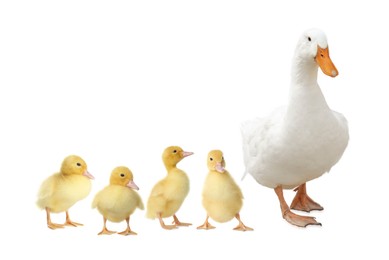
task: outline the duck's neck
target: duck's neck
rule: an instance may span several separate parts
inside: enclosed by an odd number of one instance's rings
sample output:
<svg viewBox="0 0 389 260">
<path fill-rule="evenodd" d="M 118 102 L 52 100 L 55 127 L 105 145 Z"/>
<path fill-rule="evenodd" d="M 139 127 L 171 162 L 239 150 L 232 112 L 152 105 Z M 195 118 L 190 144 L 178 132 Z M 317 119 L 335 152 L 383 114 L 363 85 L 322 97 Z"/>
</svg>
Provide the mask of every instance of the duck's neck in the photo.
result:
<svg viewBox="0 0 389 260">
<path fill-rule="evenodd" d="M 309 60 L 302 58 L 297 55 L 295 55 L 294 60 L 293 58 L 291 73 L 292 71 L 291 80 L 292 86 L 295 85 L 317 85 L 317 79 L 318 67 L 314 60 Z"/>
<path fill-rule="evenodd" d="M 176 164 L 168 164 L 170 165 L 165 164 L 165 167 L 168 173 L 173 172 L 175 172 L 173 170 L 177 169 L 177 168 Z"/>
<path fill-rule="evenodd" d="M 318 113 L 329 111 L 329 108 L 317 82 L 318 67 L 314 60 L 309 60 L 303 59 L 297 56 L 293 59 L 291 81 L 287 114 L 292 120 L 299 118 L 305 118 L 308 116 L 318 116 Z"/>
</svg>

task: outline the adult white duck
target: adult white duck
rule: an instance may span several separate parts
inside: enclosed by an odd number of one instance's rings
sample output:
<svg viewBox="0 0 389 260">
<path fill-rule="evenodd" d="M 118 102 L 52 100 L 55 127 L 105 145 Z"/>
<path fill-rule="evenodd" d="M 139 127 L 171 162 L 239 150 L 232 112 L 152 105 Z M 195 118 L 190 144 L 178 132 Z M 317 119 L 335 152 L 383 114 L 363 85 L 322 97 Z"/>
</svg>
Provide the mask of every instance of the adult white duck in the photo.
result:
<svg viewBox="0 0 389 260">
<path fill-rule="evenodd" d="M 326 36 L 320 29 L 309 29 L 303 33 L 297 44 L 292 64 L 292 73 L 288 105 L 275 111 L 269 117 L 246 122 L 242 125 L 243 146 L 244 160 L 246 168 L 246 173 L 250 173 L 258 183 L 275 190 L 280 203 L 283 218 L 291 224 L 302 227 L 309 225 L 321 225 L 313 217 L 301 216 L 291 212 L 290 208 L 308 212 L 312 210 L 322 210 L 323 208 L 308 196 L 306 190 L 306 182 L 319 177 L 330 170 L 341 158 L 347 146 L 349 138 L 347 121 L 343 115 L 330 109 L 323 95 L 317 82 L 318 66 L 327 76 L 336 77 L 339 73 L 330 58 Z M 296 195 L 289 208 L 283 195 L 283 189 L 292 189 L 296 187 Z"/>
</svg>

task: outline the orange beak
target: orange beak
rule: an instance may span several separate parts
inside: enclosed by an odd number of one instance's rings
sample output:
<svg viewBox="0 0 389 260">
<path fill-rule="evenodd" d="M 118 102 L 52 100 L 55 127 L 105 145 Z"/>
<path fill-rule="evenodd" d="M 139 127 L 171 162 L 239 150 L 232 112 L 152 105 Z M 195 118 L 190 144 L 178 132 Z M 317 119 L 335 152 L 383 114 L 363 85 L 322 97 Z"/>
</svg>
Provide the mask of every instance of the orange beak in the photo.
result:
<svg viewBox="0 0 389 260">
<path fill-rule="evenodd" d="M 329 51 L 328 47 L 324 49 L 318 46 L 317 49 L 317 53 L 315 59 L 315 60 L 321 69 L 323 73 L 327 75 L 332 77 L 336 77 L 338 75 L 338 71 L 335 66 L 331 60 L 329 56 Z"/>
</svg>

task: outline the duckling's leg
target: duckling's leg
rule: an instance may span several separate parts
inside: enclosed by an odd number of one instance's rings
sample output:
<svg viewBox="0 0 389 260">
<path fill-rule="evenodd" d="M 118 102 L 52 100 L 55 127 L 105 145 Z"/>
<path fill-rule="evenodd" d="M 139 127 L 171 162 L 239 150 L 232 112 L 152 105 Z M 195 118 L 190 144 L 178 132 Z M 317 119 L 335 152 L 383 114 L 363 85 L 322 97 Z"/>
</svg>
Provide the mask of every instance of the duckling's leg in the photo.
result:
<svg viewBox="0 0 389 260">
<path fill-rule="evenodd" d="M 296 195 L 291 204 L 290 208 L 292 209 L 309 212 L 312 210 L 323 210 L 323 207 L 319 204 L 314 201 L 307 195 L 306 190 L 306 182 L 295 189 L 294 191 L 297 191 Z"/>
<path fill-rule="evenodd" d="M 165 225 L 165 224 L 161 216 L 163 215 L 160 213 L 157 214 L 161 227 L 168 230 L 169 230 L 177 228 L 175 225 Z"/>
<path fill-rule="evenodd" d="M 126 217 L 127 227 L 123 232 L 121 232 L 117 234 L 126 235 L 136 235 L 138 234 L 132 231 L 131 230 L 129 225 L 129 221 L 130 217 L 128 217 L 127 219 Z"/>
<path fill-rule="evenodd" d="M 75 222 L 72 222 L 70 219 L 68 211 L 66 211 L 66 222 L 63 224 L 67 226 L 72 226 L 76 227 L 79 226 L 83 226 L 83 224 Z"/>
<path fill-rule="evenodd" d="M 179 221 L 175 214 L 173 215 L 174 221 L 172 223 L 176 225 L 174 226 L 189 226 L 193 224 L 189 223 L 184 223 Z"/>
<path fill-rule="evenodd" d="M 235 216 L 238 221 L 239 221 L 239 225 L 238 226 L 234 228 L 234 230 L 241 231 L 252 231 L 253 229 L 253 228 L 248 227 L 244 225 L 240 218 L 240 214 L 238 212 Z"/>
<path fill-rule="evenodd" d="M 110 235 L 116 233 L 116 232 L 108 230 L 106 227 L 106 222 L 108 220 L 104 217 L 103 216 L 104 225 L 102 231 L 97 234 L 100 235 L 104 235 L 102 234 Z"/>
<path fill-rule="evenodd" d="M 278 197 L 280 203 L 282 214 L 284 219 L 291 224 L 301 227 L 305 227 L 308 225 L 321 225 L 321 223 L 317 222 L 314 217 L 302 216 L 298 215 L 291 212 L 289 206 L 287 205 L 283 195 L 283 191 L 282 186 L 278 186 L 274 189 Z"/>
<path fill-rule="evenodd" d="M 47 220 L 47 224 L 48 228 L 53 229 L 53 230 L 58 228 L 62 228 L 65 227 L 61 224 L 56 224 L 51 222 L 50 211 L 50 209 L 46 207 L 45 210 L 46 210 Z"/>
<path fill-rule="evenodd" d="M 214 229 L 215 227 L 213 226 L 208 222 L 209 216 L 207 215 L 206 219 L 203 225 L 202 225 L 196 228 L 199 229 L 206 229 L 204 230 Z"/>
</svg>

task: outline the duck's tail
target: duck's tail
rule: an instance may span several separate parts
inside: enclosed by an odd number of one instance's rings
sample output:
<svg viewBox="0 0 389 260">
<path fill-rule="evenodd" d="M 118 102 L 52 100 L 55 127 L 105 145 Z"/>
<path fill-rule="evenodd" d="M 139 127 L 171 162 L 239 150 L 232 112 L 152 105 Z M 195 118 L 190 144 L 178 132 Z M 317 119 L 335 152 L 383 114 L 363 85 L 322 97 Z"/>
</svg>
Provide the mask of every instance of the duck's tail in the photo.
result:
<svg viewBox="0 0 389 260">
<path fill-rule="evenodd" d="M 248 164 L 250 151 L 249 150 L 249 145 L 251 138 L 251 125 L 250 127 L 251 122 L 249 121 L 247 121 L 242 123 L 240 128 L 241 132 L 242 140 L 243 158 L 245 166 L 245 170 L 241 179 L 242 182 L 249 172 L 248 171 Z"/>
<path fill-rule="evenodd" d="M 243 174 L 242 178 L 241 179 L 242 182 L 247 175 L 248 173 L 247 169 Z"/>
</svg>

